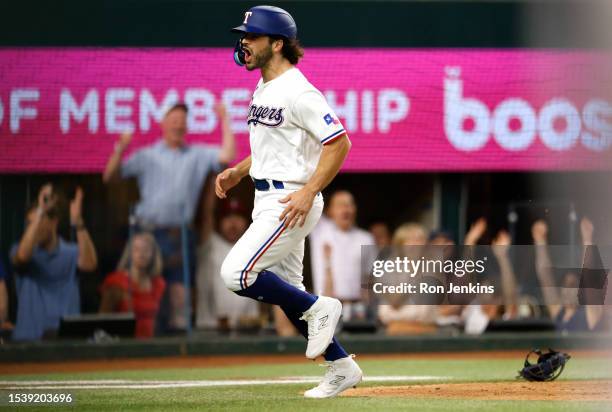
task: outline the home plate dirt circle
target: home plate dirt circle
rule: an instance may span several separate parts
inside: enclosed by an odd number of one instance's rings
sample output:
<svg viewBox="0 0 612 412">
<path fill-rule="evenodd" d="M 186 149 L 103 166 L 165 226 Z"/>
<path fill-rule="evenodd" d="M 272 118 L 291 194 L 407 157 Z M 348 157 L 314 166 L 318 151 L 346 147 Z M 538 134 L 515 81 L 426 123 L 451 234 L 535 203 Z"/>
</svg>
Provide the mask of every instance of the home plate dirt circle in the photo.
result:
<svg viewBox="0 0 612 412">
<path fill-rule="evenodd" d="M 356 397 L 397 397 L 451 399 L 490 400 L 529 400 L 590 401 L 612 401 L 612 381 L 592 381 L 585 381 L 527 382 L 523 381 L 511 382 L 481 382 L 393 386 L 365 387 L 348 390 L 341 396 Z"/>
</svg>

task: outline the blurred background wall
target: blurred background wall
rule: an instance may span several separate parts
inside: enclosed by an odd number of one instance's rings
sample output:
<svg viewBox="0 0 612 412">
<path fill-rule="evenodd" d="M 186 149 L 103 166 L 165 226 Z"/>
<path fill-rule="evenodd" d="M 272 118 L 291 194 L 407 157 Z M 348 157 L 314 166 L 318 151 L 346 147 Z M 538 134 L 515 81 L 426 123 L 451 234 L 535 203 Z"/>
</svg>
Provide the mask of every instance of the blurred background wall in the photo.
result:
<svg viewBox="0 0 612 412">
<path fill-rule="evenodd" d="M 287 8 L 298 20 L 300 36 L 307 52 L 309 47 L 455 48 L 607 49 L 612 40 L 608 35 L 611 8 L 606 1 L 533 1 L 301 1 L 265 2 Z M 569 217 L 573 210 L 590 215 L 598 228 L 610 227 L 609 211 L 612 207 L 609 172 L 568 172 L 562 172 L 341 174 L 327 191 L 345 187 L 354 193 L 359 207 L 358 223 L 363 226 L 375 220 L 386 220 L 392 227 L 408 220 L 422 221 L 430 228 L 448 230 L 459 242 L 470 222 L 482 215 L 490 216 L 492 232 L 507 225 L 511 208 L 519 214 L 515 243 L 530 243 L 529 226 L 535 218 L 546 217 L 563 223 L 552 228 L 551 243 L 567 243 L 576 229 Z M 23 0 L 3 3 L 0 7 L 0 47 L 226 47 L 229 60 L 235 39 L 228 29 L 238 23 L 244 11 L 256 3 L 240 1 L 167 0 L 43 1 Z M 113 268 L 127 230 L 127 213 L 138 197 L 134 183 L 118 183 L 106 189 L 99 174 L 59 175 L 32 174 L 0 175 L 0 251 L 4 256 L 23 229 L 24 207 L 35 198 L 38 188 L 46 181 L 53 180 L 69 197 L 77 184 L 85 188 L 85 213 L 100 255 L 99 279 L 91 281 L 90 289 L 99 284 L 103 275 Z M 244 181 L 237 194 L 248 205 L 251 200 L 251 186 Z M 612 230 L 599 230 L 602 244 L 612 242 Z M 88 302 L 84 310 L 96 310 L 98 302 Z"/>
</svg>

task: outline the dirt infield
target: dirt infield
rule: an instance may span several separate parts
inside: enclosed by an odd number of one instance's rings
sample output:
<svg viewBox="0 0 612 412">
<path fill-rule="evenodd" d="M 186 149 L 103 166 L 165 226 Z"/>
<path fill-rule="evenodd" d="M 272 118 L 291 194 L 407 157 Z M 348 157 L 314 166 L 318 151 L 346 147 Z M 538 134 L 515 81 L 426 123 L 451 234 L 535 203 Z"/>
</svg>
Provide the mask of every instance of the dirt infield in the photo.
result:
<svg viewBox="0 0 612 412">
<path fill-rule="evenodd" d="M 298 363 L 306 361 L 303 355 L 293 355 L 277 354 L 275 355 L 231 355 L 209 356 L 188 356 L 156 358 L 91 360 L 56 362 L 16 363 L 0 363 L 0 375 L 40 373 L 104 371 L 177 368 L 201 368 L 256 364 L 260 363 L 269 364 Z M 378 354 L 358 355 L 359 359 L 377 360 L 411 359 L 515 359 L 522 361 L 527 352 L 528 351 L 495 351 L 461 352 L 421 353 L 391 354 Z M 570 354 L 584 358 L 595 358 L 608 359 L 612 358 L 612 353 L 608 351 L 578 351 L 572 350 Z"/>
<path fill-rule="evenodd" d="M 583 401 L 612 401 L 612 381 L 569 381 L 547 382 L 518 382 L 495 382 L 435 384 L 373 387 L 360 388 L 348 390 L 341 396 L 356 397 L 399 397 L 422 398 L 452 399 L 489 400 L 500 400 Z"/>
</svg>

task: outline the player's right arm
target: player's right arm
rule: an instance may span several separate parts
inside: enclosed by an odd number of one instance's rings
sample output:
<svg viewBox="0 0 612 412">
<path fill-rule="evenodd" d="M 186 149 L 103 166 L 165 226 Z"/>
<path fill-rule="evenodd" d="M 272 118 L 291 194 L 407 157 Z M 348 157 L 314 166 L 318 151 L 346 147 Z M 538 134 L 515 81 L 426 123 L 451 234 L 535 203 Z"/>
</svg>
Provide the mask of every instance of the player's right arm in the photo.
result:
<svg viewBox="0 0 612 412">
<path fill-rule="evenodd" d="M 121 164 L 121 158 L 127 147 L 130 143 L 132 139 L 132 133 L 126 132 L 121 135 L 117 143 L 116 142 L 115 148 L 108 161 L 103 175 L 103 180 L 105 184 L 116 178 L 120 176 L 119 175 Z"/>
<path fill-rule="evenodd" d="M 215 192 L 218 197 L 222 199 L 227 197 L 227 191 L 238 184 L 242 178 L 248 175 L 251 167 L 251 156 L 249 156 L 235 166 L 230 168 L 226 169 L 217 176 L 215 184 Z"/>
</svg>

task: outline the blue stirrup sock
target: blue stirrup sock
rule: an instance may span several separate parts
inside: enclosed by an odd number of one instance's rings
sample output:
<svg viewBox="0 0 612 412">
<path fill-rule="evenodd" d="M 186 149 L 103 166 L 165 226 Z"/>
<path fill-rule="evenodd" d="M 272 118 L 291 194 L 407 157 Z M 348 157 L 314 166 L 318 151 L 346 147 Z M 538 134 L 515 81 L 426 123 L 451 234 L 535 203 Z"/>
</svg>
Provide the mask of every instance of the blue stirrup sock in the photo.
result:
<svg viewBox="0 0 612 412">
<path fill-rule="evenodd" d="M 290 321 L 302 335 L 306 338 L 308 337 L 308 329 L 307 322 L 299 319 L 316 301 L 318 297 L 301 290 L 283 280 L 272 272 L 265 270 L 259 273 L 257 278 L 253 284 L 246 288 L 235 292 L 236 294 L 254 299 L 263 302 L 280 306 Z M 342 348 L 335 337 L 324 353 L 325 360 L 332 361 L 347 357 L 348 353 Z"/>
<path fill-rule="evenodd" d="M 271 271 L 263 270 L 258 275 L 254 283 L 250 286 L 241 290 L 235 291 L 236 294 L 247 297 L 270 304 L 278 305 L 286 308 L 293 312 L 301 314 L 309 309 L 316 301 L 317 297 L 299 289 L 283 280 Z"/>
<path fill-rule="evenodd" d="M 332 342 L 327 348 L 323 355 L 326 361 L 334 361 L 349 356 L 345 350 L 339 343 L 335 337 L 334 337 Z M 308 337 L 308 330 L 307 322 L 299 319 L 301 317 L 301 313 L 292 312 L 285 307 L 281 306 L 281 308 L 287 317 L 297 330 L 307 339 Z"/>
</svg>

